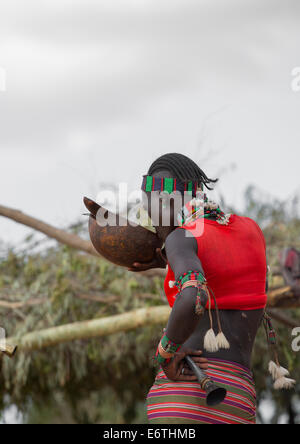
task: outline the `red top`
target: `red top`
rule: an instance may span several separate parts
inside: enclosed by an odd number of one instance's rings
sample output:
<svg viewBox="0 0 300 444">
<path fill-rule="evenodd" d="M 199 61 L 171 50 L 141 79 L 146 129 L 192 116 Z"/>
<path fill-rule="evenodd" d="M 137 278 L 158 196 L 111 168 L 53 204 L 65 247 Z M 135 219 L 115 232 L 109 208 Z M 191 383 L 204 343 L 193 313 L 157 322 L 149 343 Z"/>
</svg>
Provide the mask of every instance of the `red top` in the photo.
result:
<svg viewBox="0 0 300 444">
<path fill-rule="evenodd" d="M 251 310 L 265 308 L 267 297 L 265 292 L 267 267 L 266 262 L 266 245 L 264 236 L 258 224 L 250 218 L 236 215 L 231 215 L 228 225 L 221 225 L 214 220 L 199 218 L 192 222 L 176 229 L 185 229 L 196 238 L 198 246 L 198 256 L 202 264 L 207 281 L 216 296 L 218 309 L 239 310 Z M 164 289 L 170 306 L 173 307 L 179 289 L 169 287 L 169 281 L 175 281 L 174 273 L 169 265 L 164 284 Z M 214 308 L 214 302 L 212 297 L 212 308 Z"/>
</svg>

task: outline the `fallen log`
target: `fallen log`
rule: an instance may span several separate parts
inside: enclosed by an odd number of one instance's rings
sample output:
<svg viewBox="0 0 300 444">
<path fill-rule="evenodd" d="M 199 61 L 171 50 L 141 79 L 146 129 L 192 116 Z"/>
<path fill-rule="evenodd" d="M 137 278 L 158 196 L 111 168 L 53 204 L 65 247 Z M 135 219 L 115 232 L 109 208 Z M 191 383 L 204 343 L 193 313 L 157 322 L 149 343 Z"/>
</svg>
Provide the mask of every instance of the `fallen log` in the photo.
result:
<svg viewBox="0 0 300 444">
<path fill-rule="evenodd" d="M 17 345 L 19 350 L 36 350 L 66 342 L 76 340 L 89 339 L 97 337 L 103 337 L 122 332 L 126 332 L 144 326 L 160 324 L 166 324 L 170 315 L 171 309 L 167 304 L 162 306 L 152 307 L 139 309 L 113 316 L 90 320 L 66 324 L 28 333 L 20 338 L 16 337 L 7 338 L 8 343 L 13 343 Z M 284 315 L 270 308 L 269 312 L 274 318 L 292 328 L 296 325 L 295 321 L 288 318 Z M 281 295 L 286 293 L 287 289 L 282 289 Z M 275 290 L 275 296 L 278 297 L 278 290 Z M 298 308 L 300 303 L 298 298 Z M 274 299 L 271 298 L 271 304 Z"/>
<path fill-rule="evenodd" d="M 36 350 L 66 342 L 82 339 L 88 339 L 98 337 L 102 337 L 121 332 L 125 332 L 149 325 L 164 324 L 168 321 L 171 308 L 167 306 L 149 307 L 135 310 L 122 314 L 96 319 L 72 323 L 28 333 L 19 338 L 15 337 L 7 338 L 7 342 L 16 344 L 19 351 L 26 350 Z"/>
</svg>

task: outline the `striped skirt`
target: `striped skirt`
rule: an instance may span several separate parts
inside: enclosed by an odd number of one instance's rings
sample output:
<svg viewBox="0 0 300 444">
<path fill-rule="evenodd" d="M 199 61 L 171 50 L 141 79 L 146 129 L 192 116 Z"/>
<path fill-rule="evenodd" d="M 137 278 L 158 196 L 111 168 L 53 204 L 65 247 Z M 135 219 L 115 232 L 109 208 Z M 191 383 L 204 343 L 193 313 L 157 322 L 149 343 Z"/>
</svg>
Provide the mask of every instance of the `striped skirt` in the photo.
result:
<svg viewBox="0 0 300 444">
<path fill-rule="evenodd" d="M 154 424 L 157 423 L 168 424 L 173 423 L 182 424 L 186 423 L 201 424 L 255 424 L 256 412 L 256 396 L 253 377 L 250 370 L 237 363 L 216 359 L 209 359 L 207 374 L 215 382 L 227 390 L 227 395 L 224 401 L 219 405 L 212 407 L 207 406 L 205 400 L 206 396 L 204 391 L 200 387 L 198 381 L 193 382 L 175 381 L 169 380 L 161 368 L 159 370 L 153 385 L 149 391 L 147 397 L 147 414 L 149 422 Z"/>
</svg>

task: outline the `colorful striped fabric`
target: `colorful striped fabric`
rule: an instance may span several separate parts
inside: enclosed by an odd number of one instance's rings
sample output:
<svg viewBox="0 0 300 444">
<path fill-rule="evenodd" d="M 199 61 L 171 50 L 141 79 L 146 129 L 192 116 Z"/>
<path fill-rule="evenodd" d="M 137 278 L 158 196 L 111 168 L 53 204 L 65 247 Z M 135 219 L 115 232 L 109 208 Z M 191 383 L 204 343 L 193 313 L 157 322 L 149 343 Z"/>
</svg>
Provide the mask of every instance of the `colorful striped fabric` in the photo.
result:
<svg viewBox="0 0 300 444">
<path fill-rule="evenodd" d="M 198 381 L 193 382 L 175 381 L 169 380 L 161 368 L 156 377 L 153 385 L 149 391 L 147 397 L 147 414 L 149 422 L 154 424 L 159 423 L 168 424 L 173 423 L 182 424 L 186 423 L 201 424 L 255 424 L 256 420 L 256 396 L 253 378 L 250 370 L 237 363 L 216 359 L 209 359 L 209 367 L 206 371 L 213 381 L 227 390 L 227 395 L 224 401 L 220 404 L 214 407 L 207 407 L 205 400 L 206 396 L 204 391 L 200 387 Z"/>
</svg>

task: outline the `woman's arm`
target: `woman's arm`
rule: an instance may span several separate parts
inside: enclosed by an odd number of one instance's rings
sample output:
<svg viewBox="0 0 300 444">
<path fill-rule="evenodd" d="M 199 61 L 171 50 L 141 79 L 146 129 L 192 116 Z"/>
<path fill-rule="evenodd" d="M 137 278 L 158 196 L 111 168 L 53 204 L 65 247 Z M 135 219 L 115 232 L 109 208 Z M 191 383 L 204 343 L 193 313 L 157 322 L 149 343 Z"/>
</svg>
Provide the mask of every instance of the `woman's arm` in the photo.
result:
<svg viewBox="0 0 300 444">
<path fill-rule="evenodd" d="M 195 312 L 197 288 L 193 287 L 188 287 L 178 294 L 170 315 L 166 330 L 166 334 L 173 342 L 181 344 L 185 342 L 194 331 L 199 321 L 199 316 Z M 204 274 L 202 266 L 197 254 L 197 240 L 191 235 L 187 236 L 188 232 L 184 229 L 177 228 L 167 238 L 165 243 L 167 259 L 175 275 L 176 281 L 180 275 L 190 270 L 198 271 Z"/>
</svg>

